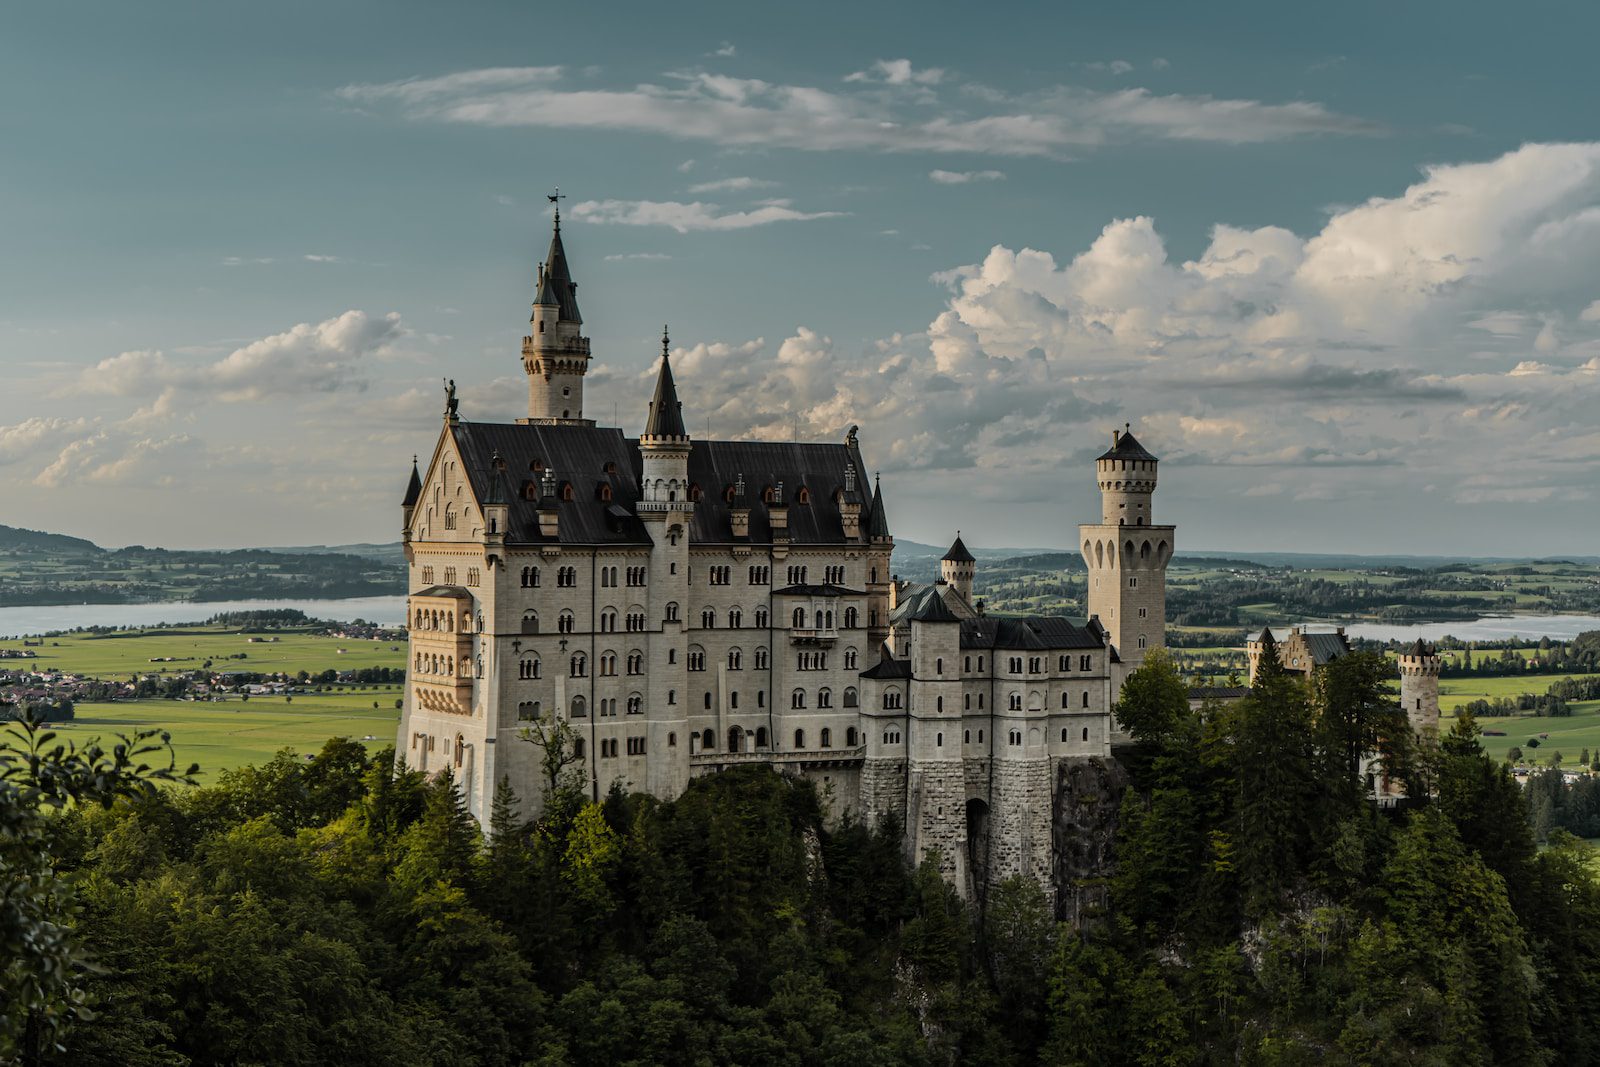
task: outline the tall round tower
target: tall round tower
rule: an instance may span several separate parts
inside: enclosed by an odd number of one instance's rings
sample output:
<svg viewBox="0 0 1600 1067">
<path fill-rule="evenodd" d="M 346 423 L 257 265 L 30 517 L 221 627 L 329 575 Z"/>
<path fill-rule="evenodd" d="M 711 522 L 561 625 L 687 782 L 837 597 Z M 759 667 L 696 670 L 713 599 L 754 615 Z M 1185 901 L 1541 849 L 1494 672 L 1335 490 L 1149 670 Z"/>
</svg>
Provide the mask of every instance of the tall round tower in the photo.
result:
<svg viewBox="0 0 1600 1067">
<path fill-rule="evenodd" d="M 1439 697 L 1439 679 L 1443 662 L 1434 647 L 1425 643 L 1419 638 L 1412 647 L 1398 657 L 1401 685 L 1401 702 L 1413 731 L 1418 736 L 1437 733 L 1440 718 Z"/>
<path fill-rule="evenodd" d="M 572 279 L 561 236 L 559 206 L 555 213 L 552 237 L 546 260 L 539 269 L 538 285 L 527 335 L 522 338 L 522 364 L 529 383 L 529 423 L 594 425 L 583 414 L 583 384 L 591 357 L 589 339 L 581 335 L 582 319 L 576 303 L 576 284 Z"/>
<path fill-rule="evenodd" d="M 1153 524 L 1152 499 L 1156 485 L 1158 460 L 1140 444 L 1126 423 L 1123 431 L 1112 431 L 1112 447 L 1096 459 L 1096 475 L 1102 495 L 1102 522 L 1080 525 L 1081 550 L 1088 570 L 1087 610 L 1110 635 L 1124 673 L 1140 666 L 1147 650 L 1164 647 L 1165 617 L 1165 570 L 1175 548 L 1175 526 Z M 1120 691 L 1121 677 L 1115 677 L 1113 690 Z"/>
<path fill-rule="evenodd" d="M 962 597 L 970 603 L 972 594 L 972 586 L 975 575 L 976 560 L 964 544 L 958 530 L 956 539 L 942 559 L 940 566 L 940 576 L 942 581 L 956 590 Z"/>
</svg>

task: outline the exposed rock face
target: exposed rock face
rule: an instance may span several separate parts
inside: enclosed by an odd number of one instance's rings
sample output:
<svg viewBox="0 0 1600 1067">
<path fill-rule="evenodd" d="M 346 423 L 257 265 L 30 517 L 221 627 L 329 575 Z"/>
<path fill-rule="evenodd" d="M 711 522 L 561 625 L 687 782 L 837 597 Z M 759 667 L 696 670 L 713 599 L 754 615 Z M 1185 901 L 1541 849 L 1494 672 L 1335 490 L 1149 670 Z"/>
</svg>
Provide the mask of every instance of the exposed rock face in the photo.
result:
<svg viewBox="0 0 1600 1067">
<path fill-rule="evenodd" d="M 1114 844 L 1121 801 L 1129 782 L 1128 773 L 1113 759 L 1090 758 L 1062 760 L 1057 766 L 1053 800 L 1054 871 L 1053 878 L 1056 918 L 1078 925 L 1085 910 L 1106 904 L 1106 881 L 1114 866 Z"/>
</svg>

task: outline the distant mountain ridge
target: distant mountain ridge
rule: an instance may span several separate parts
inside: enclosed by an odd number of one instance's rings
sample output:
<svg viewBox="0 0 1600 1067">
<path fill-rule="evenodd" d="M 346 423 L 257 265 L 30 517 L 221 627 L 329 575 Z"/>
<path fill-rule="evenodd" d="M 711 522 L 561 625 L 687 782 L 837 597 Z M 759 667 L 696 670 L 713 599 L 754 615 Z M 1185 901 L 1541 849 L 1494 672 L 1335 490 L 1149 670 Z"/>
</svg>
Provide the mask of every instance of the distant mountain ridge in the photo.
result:
<svg viewBox="0 0 1600 1067">
<path fill-rule="evenodd" d="M 54 553 L 74 555 L 97 554 L 106 550 L 88 540 L 66 535 L 0 525 L 0 552 Z"/>
</svg>

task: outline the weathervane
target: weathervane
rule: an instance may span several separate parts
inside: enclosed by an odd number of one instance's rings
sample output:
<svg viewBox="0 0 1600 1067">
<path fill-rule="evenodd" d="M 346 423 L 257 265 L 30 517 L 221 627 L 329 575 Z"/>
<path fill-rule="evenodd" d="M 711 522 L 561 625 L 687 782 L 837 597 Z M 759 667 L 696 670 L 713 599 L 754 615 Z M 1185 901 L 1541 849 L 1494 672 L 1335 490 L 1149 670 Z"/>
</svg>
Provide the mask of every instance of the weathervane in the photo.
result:
<svg viewBox="0 0 1600 1067">
<path fill-rule="evenodd" d="M 559 201 L 568 197 L 559 192 L 559 187 L 555 187 L 555 191 L 550 194 L 546 194 L 547 200 L 555 206 L 554 223 L 556 229 L 559 229 L 560 218 L 559 205 Z"/>
</svg>

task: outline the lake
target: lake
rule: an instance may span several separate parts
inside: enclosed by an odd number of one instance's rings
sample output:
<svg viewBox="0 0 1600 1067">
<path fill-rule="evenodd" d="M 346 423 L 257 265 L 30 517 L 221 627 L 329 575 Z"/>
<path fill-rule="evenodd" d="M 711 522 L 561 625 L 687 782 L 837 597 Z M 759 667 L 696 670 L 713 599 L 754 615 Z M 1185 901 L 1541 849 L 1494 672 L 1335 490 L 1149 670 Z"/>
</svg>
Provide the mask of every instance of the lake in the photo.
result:
<svg viewBox="0 0 1600 1067">
<path fill-rule="evenodd" d="M 1569 641 L 1583 631 L 1600 630 L 1600 617 L 1585 615 L 1546 615 L 1542 616 L 1492 616 L 1464 622 L 1429 623 L 1417 625 L 1401 625 L 1361 623 L 1346 625 L 1348 636 L 1384 641 L 1392 640 L 1407 642 L 1421 638 L 1430 642 L 1448 636 L 1464 641 L 1491 641 L 1522 638 L 1535 642 L 1543 636 L 1554 640 Z"/>
<path fill-rule="evenodd" d="M 14 637 L 94 626 L 138 627 L 165 624 L 200 622 L 218 613 L 259 609 L 298 609 L 313 617 L 343 621 L 359 618 L 382 625 L 401 626 L 405 619 L 405 595 L 330 599 L 251 600 L 210 602 L 172 602 L 129 604 L 94 604 L 8 607 L 0 609 L 0 636 Z"/>
</svg>

